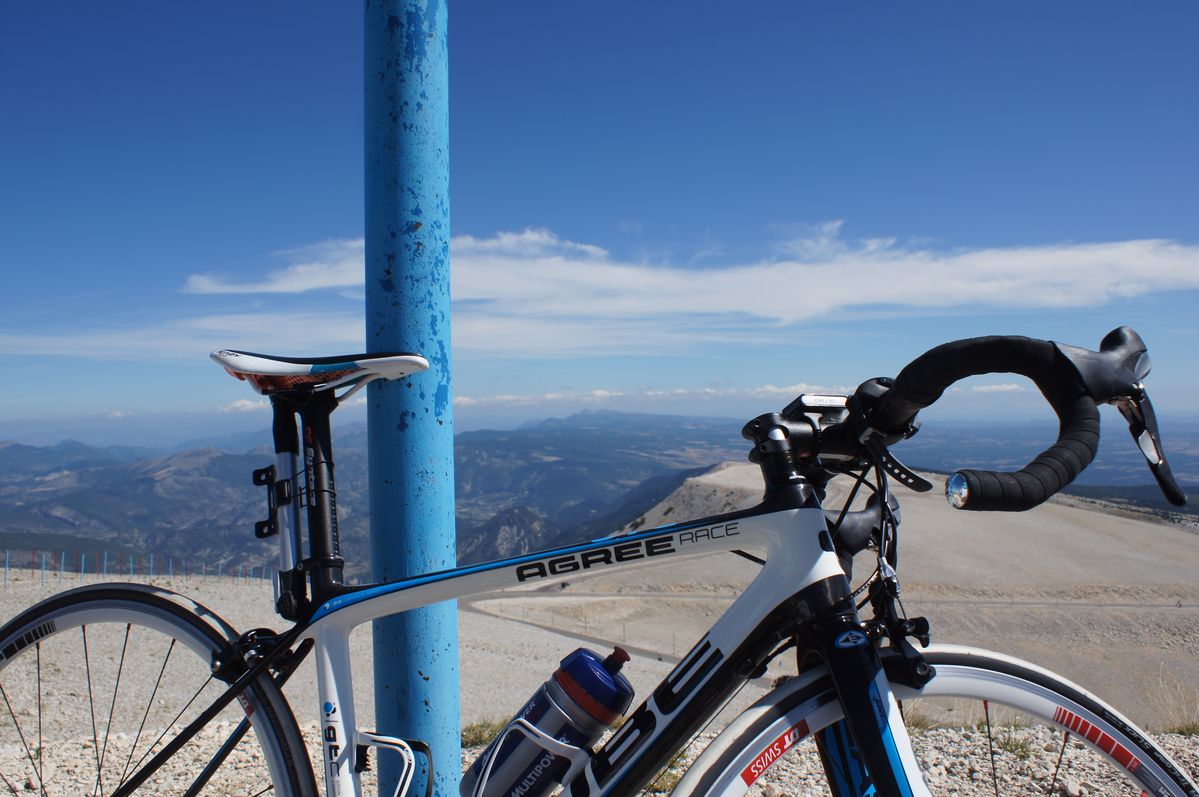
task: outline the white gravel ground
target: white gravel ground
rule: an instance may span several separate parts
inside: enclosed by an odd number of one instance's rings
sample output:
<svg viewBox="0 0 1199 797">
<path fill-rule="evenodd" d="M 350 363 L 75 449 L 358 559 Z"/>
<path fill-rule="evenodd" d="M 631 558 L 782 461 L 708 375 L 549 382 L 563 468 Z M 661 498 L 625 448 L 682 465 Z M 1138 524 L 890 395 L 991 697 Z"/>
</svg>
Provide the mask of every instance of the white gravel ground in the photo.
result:
<svg viewBox="0 0 1199 797">
<path fill-rule="evenodd" d="M 933 618 L 935 639 L 1004 649 L 1055 669 L 1107 698 L 1136 721 L 1158 730 L 1199 720 L 1199 538 L 1184 530 L 1056 504 L 1021 516 L 972 515 L 968 527 L 938 499 L 904 494 L 904 596 L 910 610 Z M 459 607 L 461 722 L 507 719 L 573 648 L 582 644 L 600 650 L 614 643 L 624 644 L 635 654 L 625 670 L 641 698 L 648 694 L 752 575 L 755 567 L 733 557 L 721 557 L 682 572 L 668 568 L 646 568 L 571 582 L 567 588 L 487 597 Z M 1060 741 L 1040 728 L 1010 728 L 996 770 L 1002 793 L 1010 793 L 1009 780 L 1025 776 L 1048 791 L 1076 796 L 1111 793 L 1099 774 L 1067 768 L 1055 779 L 1044 772 Z M 918 734 L 916 742 L 935 792 L 950 778 L 966 783 L 958 794 L 994 794 L 990 756 L 980 735 L 969 729 L 935 729 Z M 266 584 L 178 578 L 157 583 L 203 602 L 239 629 L 279 625 Z M 647 518 L 648 524 L 725 510 L 756 498 L 753 474 L 734 465 L 697 481 Z M 789 757 L 753 788 L 763 795 L 824 793 L 818 761 L 810 754 Z M 46 584 L 15 572 L 0 589 L 0 616 L 6 619 L 49 594 L 93 581 L 50 578 Z M 359 718 L 364 728 L 374 725 L 369 625 L 352 637 Z M 303 727 L 315 736 L 315 677 L 309 663 L 285 689 Z M 1161 742 L 1185 769 L 1199 771 L 1199 737 L 1162 734 Z M 760 696 L 763 684 L 752 684 L 738 700 L 741 706 Z M 0 773 L 13 753 L 0 751 Z M 787 671 L 781 661 L 766 679 Z"/>
</svg>

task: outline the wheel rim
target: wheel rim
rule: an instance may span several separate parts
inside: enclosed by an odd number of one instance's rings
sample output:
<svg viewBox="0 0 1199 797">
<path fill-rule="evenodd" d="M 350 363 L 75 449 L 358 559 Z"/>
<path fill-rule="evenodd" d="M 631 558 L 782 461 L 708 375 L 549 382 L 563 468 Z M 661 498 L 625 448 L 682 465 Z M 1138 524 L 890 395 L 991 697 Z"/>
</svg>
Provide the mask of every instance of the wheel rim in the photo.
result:
<svg viewBox="0 0 1199 797">
<path fill-rule="evenodd" d="M 933 793 L 967 795 L 1050 794 L 1089 795 L 1196 794 L 1193 785 L 1167 774 L 1153 752 L 1139 748 L 1140 734 L 1115 713 L 1102 716 L 1092 712 L 1093 698 L 1079 698 L 1072 684 L 1054 679 L 1055 690 L 988 667 L 1013 664 L 1000 659 L 981 666 L 964 666 L 930 654 L 939 674 L 923 693 L 897 688 L 915 752 Z M 679 785 L 682 793 L 737 796 L 752 788 L 754 794 L 826 794 L 829 786 L 813 735 L 841 719 L 841 710 L 827 680 L 815 673 L 790 683 L 772 707 L 748 716 L 699 760 Z M 1038 677 L 1034 667 L 1025 674 Z M 1167 759 L 1165 767 L 1178 767 Z"/>
<path fill-rule="evenodd" d="M 0 647 L 0 794 L 110 794 L 226 688 L 211 674 L 210 660 L 218 644 L 211 629 L 150 604 L 97 600 L 44 612 L 15 628 L 4 629 Z M 200 794 L 273 794 L 275 780 L 283 766 L 260 702 L 251 695 L 229 706 L 160 770 L 153 773 L 140 792 L 160 794 L 186 794 L 214 757 L 226 756 Z M 254 728 L 238 729 L 247 715 L 254 717 Z"/>
</svg>

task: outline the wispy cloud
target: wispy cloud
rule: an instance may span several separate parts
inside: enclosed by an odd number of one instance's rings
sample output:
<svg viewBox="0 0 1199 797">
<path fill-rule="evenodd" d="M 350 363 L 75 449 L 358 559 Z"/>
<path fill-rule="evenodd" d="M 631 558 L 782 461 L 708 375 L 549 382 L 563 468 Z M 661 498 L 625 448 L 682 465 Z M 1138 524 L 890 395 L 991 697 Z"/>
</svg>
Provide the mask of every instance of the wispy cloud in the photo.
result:
<svg viewBox="0 0 1199 797">
<path fill-rule="evenodd" d="M 726 399 L 735 398 L 785 398 L 789 400 L 802 393 L 811 393 L 841 395 L 850 393 L 854 389 L 847 386 L 821 386 L 802 383 L 786 386 L 778 386 L 769 384 L 752 387 L 741 387 L 657 388 L 645 387 L 630 389 L 595 389 L 580 391 L 555 391 L 532 394 L 501 394 L 482 396 L 471 396 L 459 395 L 454 398 L 454 405 L 461 407 L 473 407 L 499 405 L 516 406 L 528 406 L 563 402 L 573 405 L 600 404 L 618 400 Z"/>
<path fill-rule="evenodd" d="M 702 268 L 621 261 L 598 246 L 564 240 L 543 229 L 501 233 L 491 238 L 459 237 L 452 241 L 456 344 L 469 350 L 600 351 L 626 350 L 648 340 L 665 347 L 712 338 L 762 338 L 778 327 L 850 313 L 922 314 L 967 308 L 1022 309 L 1089 307 L 1156 292 L 1199 289 L 1199 248 L 1161 239 L 940 251 L 926 245 L 904 245 L 890 239 L 846 240 L 840 221 L 787 230 L 792 236 L 778 243 L 773 259 Z M 240 283 L 209 275 L 190 276 L 184 290 L 200 293 L 272 293 L 362 289 L 362 240 L 328 241 L 288 253 L 296 261 L 256 281 Z"/>
<path fill-rule="evenodd" d="M 222 414 L 237 413 L 264 412 L 270 410 L 270 403 L 265 399 L 239 399 L 224 405 L 218 408 L 217 412 Z"/>
<path fill-rule="evenodd" d="M 92 327 L 86 325 L 53 333 L 29 333 L 0 330 L 0 350 L 18 351 L 25 355 L 67 357 L 107 360 L 174 360 L 188 362 L 202 362 L 209 352 L 222 348 L 246 348 L 277 353 L 295 352 L 299 349 L 327 352 L 335 350 L 361 351 L 363 336 L 362 310 L 356 307 L 324 312 L 263 311 L 258 313 L 206 314 L 143 325 Z"/>
<path fill-rule="evenodd" d="M 829 318 L 918 315 L 973 311 L 1091 307 L 1143 295 L 1199 289 L 1199 247 L 1161 239 L 943 251 L 927 243 L 846 239 L 841 221 L 774 230 L 781 237 L 771 258 L 701 267 L 626 261 L 595 245 L 566 240 L 543 228 L 483 237 L 459 236 L 452 241 L 455 350 L 461 354 L 537 357 L 587 355 L 673 354 L 715 344 L 760 345 L 795 339 L 794 326 Z M 186 314 L 160 323 L 117 329 L 76 329 L 55 333 L 31 333 L 0 329 L 0 347 L 35 355 L 190 358 L 227 345 L 283 352 L 357 350 L 363 345 L 363 240 L 329 240 L 277 253 L 281 266 L 244 281 L 214 274 L 193 274 L 181 288 L 202 306 L 202 295 L 273 296 L 264 311 Z"/>
<path fill-rule="evenodd" d="M 186 280 L 182 290 L 187 293 L 206 294 L 251 294 L 298 293 L 326 289 L 342 289 L 362 286 L 363 280 L 364 243 L 362 239 L 352 240 L 332 240 L 276 253 L 276 257 L 291 262 L 283 268 L 269 271 L 262 279 L 250 282 L 236 282 L 220 276 L 204 274 L 191 275 Z"/>
<path fill-rule="evenodd" d="M 1025 392 L 1029 389 L 1019 384 L 1009 383 L 1003 384 L 991 384 L 974 386 L 970 388 L 971 392 L 980 393 L 1002 393 Z"/>
</svg>

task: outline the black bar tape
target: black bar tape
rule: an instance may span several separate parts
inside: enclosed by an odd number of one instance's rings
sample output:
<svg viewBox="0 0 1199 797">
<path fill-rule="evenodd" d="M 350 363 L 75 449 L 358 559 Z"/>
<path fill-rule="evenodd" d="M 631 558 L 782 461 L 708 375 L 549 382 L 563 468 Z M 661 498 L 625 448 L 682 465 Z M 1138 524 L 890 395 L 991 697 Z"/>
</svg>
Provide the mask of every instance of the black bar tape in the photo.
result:
<svg viewBox="0 0 1199 797">
<path fill-rule="evenodd" d="M 905 367 L 871 413 L 870 424 L 882 431 L 895 433 L 907 428 L 918 411 L 934 403 L 950 385 L 964 378 L 987 373 L 1014 373 L 1030 377 L 1050 404 L 1060 420 L 1058 441 L 1021 470 L 1013 473 L 978 470 L 959 471 L 967 478 L 968 498 L 962 510 L 1022 511 L 1040 504 L 1068 484 L 1094 459 L 1099 440 L 1099 413 L 1075 366 L 1051 342 L 1015 336 L 992 336 L 953 341 L 930 350 Z"/>
<path fill-rule="evenodd" d="M 1099 438 L 1099 414 L 1093 399 L 1085 395 L 1078 398 L 1063 421 L 1058 441 L 1019 471 L 1012 473 L 970 469 L 957 471 L 967 480 L 968 497 L 961 509 L 983 511 L 1023 511 L 1039 505 L 1071 482 L 1093 459 L 1097 450 Z"/>
</svg>

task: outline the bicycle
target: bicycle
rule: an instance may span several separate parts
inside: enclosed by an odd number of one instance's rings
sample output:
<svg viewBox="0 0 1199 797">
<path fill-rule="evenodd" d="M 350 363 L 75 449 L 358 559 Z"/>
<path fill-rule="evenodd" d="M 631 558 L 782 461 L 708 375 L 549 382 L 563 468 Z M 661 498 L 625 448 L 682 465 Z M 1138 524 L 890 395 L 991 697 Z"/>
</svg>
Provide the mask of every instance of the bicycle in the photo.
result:
<svg viewBox="0 0 1199 797">
<path fill-rule="evenodd" d="M 917 432 L 916 415 L 962 377 L 989 372 L 1023 373 L 1036 383 L 1061 420 L 1058 441 L 1018 473 L 960 470 L 947 480 L 948 501 L 963 510 L 1024 510 L 1043 502 L 1075 478 L 1094 456 L 1099 434 L 1098 403 L 1114 403 L 1126 420 L 1157 481 L 1171 502 L 1186 501 L 1165 460 L 1155 416 L 1142 382 L 1150 369 L 1145 346 L 1135 332 L 1123 326 L 1104 338 L 1098 351 L 1018 337 L 974 338 L 934 347 L 890 379 L 870 379 L 848 396 L 802 394 L 780 412 L 760 415 L 742 429 L 764 478 L 764 499 L 754 508 L 387 583 L 347 587 L 337 534 L 330 426 L 330 412 L 371 380 L 405 378 L 428 367 L 422 357 L 404 352 L 301 360 L 222 350 L 212 358 L 271 399 L 276 463 L 253 474 L 268 493 L 268 515 L 255 534 L 279 539 L 275 609 L 292 627 L 239 633 L 207 609 L 174 592 L 130 584 L 92 585 L 51 597 L 0 627 L 0 693 L 7 715 L 0 745 L 0 784 L 12 793 L 86 791 L 120 797 L 134 792 L 316 795 L 316 779 L 294 715 L 279 689 L 309 653 L 316 661 L 326 793 L 358 796 L 372 747 L 403 762 L 396 795 L 408 793 L 422 743 L 360 729 L 355 721 L 347 636 L 354 627 L 371 620 L 435 602 L 591 571 L 731 551 L 760 565 L 760 574 L 614 734 L 594 750 L 572 749 L 563 789 L 572 797 L 624 796 L 642 789 L 683 749 L 738 688 L 784 652 L 795 651 L 800 674 L 773 689 L 714 737 L 674 788 L 677 795 L 741 795 L 803 739 L 814 738 L 833 795 L 923 796 L 932 793 L 904 722 L 913 702 L 958 698 L 982 705 L 991 743 L 992 705 L 1010 707 L 1062 736 L 1055 772 L 1021 788 L 1056 792 L 1075 755 L 1087 753 L 1130 793 L 1199 797 L 1195 783 L 1146 734 L 1092 694 L 1047 671 L 1005 655 L 969 648 L 930 645 L 928 622 L 903 613 L 896 569 L 900 512 L 888 480 L 922 492 L 932 486 L 892 456 L 889 448 Z M 849 498 L 839 511 L 822 508 L 826 485 L 838 474 L 854 479 Z M 872 574 L 853 587 L 854 556 L 872 557 Z M 871 493 L 864 509 L 850 509 L 861 489 Z M 999 794 L 998 756 L 991 752 L 994 793 Z M 259 792 L 244 784 L 246 770 L 262 780 Z M 175 678 L 196 684 L 182 691 L 166 683 Z M 80 730 L 58 729 L 66 720 L 79 720 Z"/>
</svg>

